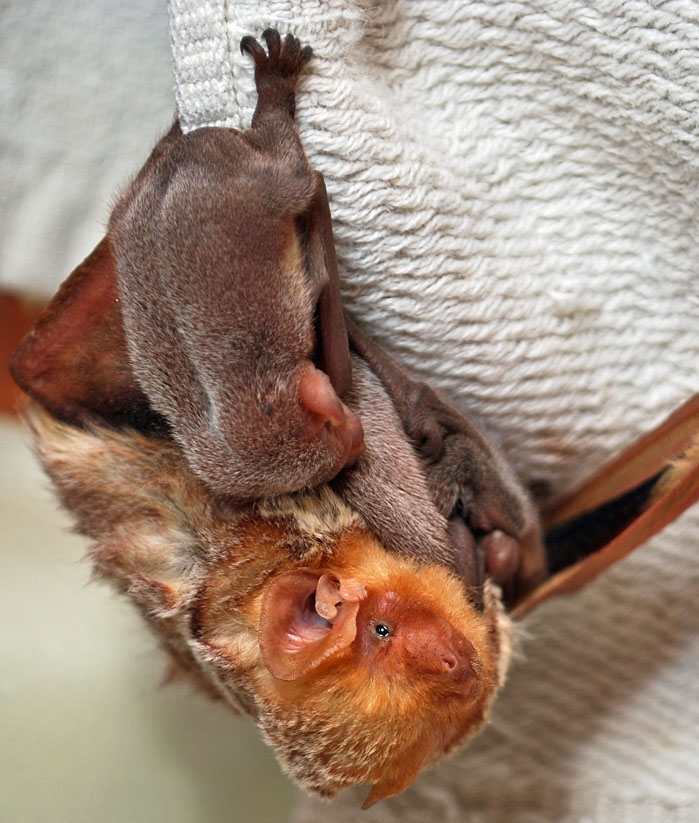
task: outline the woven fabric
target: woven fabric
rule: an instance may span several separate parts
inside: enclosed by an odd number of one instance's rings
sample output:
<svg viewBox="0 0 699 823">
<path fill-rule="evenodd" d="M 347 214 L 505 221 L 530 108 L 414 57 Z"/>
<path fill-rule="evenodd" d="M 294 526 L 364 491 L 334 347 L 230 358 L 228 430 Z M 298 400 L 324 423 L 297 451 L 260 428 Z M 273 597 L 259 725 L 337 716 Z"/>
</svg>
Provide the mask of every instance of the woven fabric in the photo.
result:
<svg viewBox="0 0 699 823">
<path fill-rule="evenodd" d="M 699 388 L 699 83 L 699 6 L 691 0 L 654 4 L 634 0 L 468 3 L 451 0 L 387 0 L 379 4 L 341 0 L 169 1 L 179 113 L 186 129 L 207 125 L 247 126 L 255 103 L 251 64 L 238 50 L 239 38 L 271 26 L 296 33 L 316 53 L 298 94 L 297 121 L 312 164 L 326 175 L 347 306 L 386 347 L 498 434 L 520 475 L 544 493 L 567 490 L 608 456 L 653 426 Z M 365 814 L 362 819 L 420 821 L 439 813 L 444 821 L 699 820 L 699 561 L 699 516 L 696 509 L 581 595 L 544 606 L 526 622 L 522 656 L 496 709 L 494 724 L 466 752 L 421 777 L 412 791 Z M 358 796 L 349 793 L 332 804 L 332 820 L 355 820 Z M 309 801 L 298 811 L 298 821 L 325 819 L 330 811 Z"/>
<path fill-rule="evenodd" d="M 136 172 L 159 135 L 171 125 L 173 112 L 172 81 L 165 3 L 161 0 L 30 0 L 9 0 L 0 4 L 0 124 L 0 288 L 49 298 L 69 272 L 85 257 L 104 234 L 111 200 Z"/>
</svg>

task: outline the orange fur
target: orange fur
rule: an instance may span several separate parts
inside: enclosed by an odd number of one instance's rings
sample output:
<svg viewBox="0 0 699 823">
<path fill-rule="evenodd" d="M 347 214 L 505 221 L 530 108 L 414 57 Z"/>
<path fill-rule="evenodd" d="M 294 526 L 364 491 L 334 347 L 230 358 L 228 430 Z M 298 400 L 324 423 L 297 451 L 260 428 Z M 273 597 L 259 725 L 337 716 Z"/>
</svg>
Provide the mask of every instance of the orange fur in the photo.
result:
<svg viewBox="0 0 699 823">
<path fill-rule="evenodd" d="M 41 459 L 65 505 L 76 515 L 79 529 L 94 540 L 90 553 L 96 569 L 135 602 L 178 664 L 210 692 L 224 696 L 234 709 L 252 715 L 276 750 L 283 768 L 309 790 L 327 797 L 348 786 L 369 781 L 374 784 L 368 803 L 404 790 L 423 767 L 473 734 L 487 719 L 492 699 L 502 682 L 509 654 L 508 624 L 496 588 L 486 587 L 484 611 L 477 610 L 460 580 L 442 566 L 421 564 L 406 556 L 389 553 L 375 540 L 361 519 L 326 487 L 301 495 L 281 497 L 224 517 L 212 507 L 206 492 L 172 442 L 105 428 L 80 429 L 66 425 L 35 407 L 30 420 Z M 275 678 L 264 663 L 258 639 L 262 602 L 269 583 L 291 569 L 306 569 L 350 581 L 349 590 L 399 593 L 406 603 L 415 604 L 444 621 L 473 645 L 477 687 L 462 700 L 448 696 L 437 678 L 417 677 L 407 669 L 385 670 L 362 665 L 357 642 L 339 649 L 305 675 L 289 682 Z"/>
</svg>

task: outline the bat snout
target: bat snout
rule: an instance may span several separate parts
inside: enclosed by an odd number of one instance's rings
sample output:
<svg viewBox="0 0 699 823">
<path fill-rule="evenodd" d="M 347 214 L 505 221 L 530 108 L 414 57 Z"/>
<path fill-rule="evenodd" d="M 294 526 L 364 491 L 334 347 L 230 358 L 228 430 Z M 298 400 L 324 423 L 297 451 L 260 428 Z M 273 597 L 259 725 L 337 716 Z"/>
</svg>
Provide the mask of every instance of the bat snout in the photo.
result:
<svg viewBox="0 0 699 823">
<path fill-rule="evenodd" d="M 451 678 L 456 682 L 461 682 L 470 676 L 472 672 L 470 665 L 470 661 L 465 661 L 461 659 L 454 653 L 447 651 L 443 651 L 441 661 L 441 673 Z"/>
<path fill-rule="evenodd" d="M 459 658 L 454 658 L 453 661 L 445 658 L 443 674 L 445 678 L 445 682 L 454 688 L 453 695 L 460 698 L 471 698 L 478 690 L 479 679 L 473 668 L 471 659 L 466 660 Z"/>
<path fill-rule="evenodd" d="M 435 678 L 445 691 L 445 696 L 454 696 L 462 699 L 472 696 L 478 689 L 479 678 L 477 674 L 477 652 L 472 644 L 446 621 L 440 619 L 433 615 L 427 624 L 409 632 L 405 639 L 405 649 L 411 668 L 417 673 Z"/>
<path fill-rule="evenodd" d="M 434 654 L 424 653 L 419 665 L 420 672 L 438 676 L 445 685 L 455 690 L 458 696 L 466 696 L 470 695 L 477 683 L 477 677 L 473 669 L 471 655 L 439 645 Z"/>
</svg>

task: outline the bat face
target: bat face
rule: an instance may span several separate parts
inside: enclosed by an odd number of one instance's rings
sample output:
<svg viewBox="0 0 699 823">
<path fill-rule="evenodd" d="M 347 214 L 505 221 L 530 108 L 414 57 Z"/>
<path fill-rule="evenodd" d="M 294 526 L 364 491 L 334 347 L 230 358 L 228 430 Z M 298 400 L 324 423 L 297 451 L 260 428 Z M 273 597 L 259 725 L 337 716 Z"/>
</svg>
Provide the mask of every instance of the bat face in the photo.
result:
<svg viewBox="0 0 699 823">
<path fill-rule="evenodd" d="M 372 676 L 390 679 L 399 678 L 406 684 L 413 678 L 422 676 L 431 685 L 430 690 L 444 699 L 466 700 L 479 690 L 480 660 L 471 642 L 447 620 L 423 603 L 411 600 L 404 593 L 400 593 L 394 588 L 375 591 L 360 606 L 357 623 L 356 652 L 357 664 L 370 672 Z"/>
<path fill-rule="evenodd" d="M 218 517 L 205 486 L 194 475 L 178 447 L 169 440 L 104 428 L 78 429 L 37 410 L 32 419 L 39 454 L 65 505 L 77 518 L 80 529 L 94 540 L 90 553 L 97 571 L 132 598 L 173 657 L 208 693 L 221 695 L 237 710 L 252 715 L 274 747 L 284 768 L 309 790 L 327 797 L 358 783 L 374 784 L 368 803 L 398 793 L 411 784 L 420 769 L 477 731 L 485 721 L 509 657 L 509 621 L 503 615 L 497 592 L 487 587 L 483 610 L 476 608 L 464 583 L 441 565 L 421 563 L 386 551 L 361 521 L 328 487 L 254 507 L 236 517 Z"/>
<path fill-rule="evenodd" d="M 508 624 L 495 591 L 488 589 L 484 612 L 476 609 L 461 581 L 442 566 L 421 564 L 385 551 L 354 514 L 344 509 L 342 530 L 337 532 L 338 512 L 344 507 L 327 488 L 318 499 L 315 495 L 289 503 L 283 516 L 254 525 L 256 546 L 288 540 L 290 530 L 299 529 L 307 541 L 308 507 L 313 509 L 313 535 L 325 530 L 323 544 L 304 552 L 295 564 L 285 563 L 245 600 L 236 599 L 238 558 L 229 555 L 211 571 L 197 610 L 198 638 L 207 657 L 216 662 L 216 678 L 233 692 L 243 690 L 267 738 L 273 743 L 283 767 L 309 790 L 328 797 L 349 786 L 367 782 L 374 784 L 367 804 L 405 790 L 422 768 L 479 730 L 486 718 L 509 657 Z"/>
</svg>

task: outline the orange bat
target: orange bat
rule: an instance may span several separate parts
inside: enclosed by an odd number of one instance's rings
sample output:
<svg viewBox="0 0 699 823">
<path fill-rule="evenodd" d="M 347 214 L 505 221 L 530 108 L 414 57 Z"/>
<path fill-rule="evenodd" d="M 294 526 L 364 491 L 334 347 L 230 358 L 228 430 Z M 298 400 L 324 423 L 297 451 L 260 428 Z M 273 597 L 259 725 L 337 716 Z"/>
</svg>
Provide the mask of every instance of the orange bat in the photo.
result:
<svg viewBox="0 0 699 823">
<path fill-rule="evenodd" d="M 174 126 L 116 207 L 107 237 L 69 279 L 15 354 L 12 372 L 34 401 L 28 414 L 40 459 L 81 532 L 91 537 L 94 568 L 133 600 L 173 658 L 206 691 L 256 719 L 287 771 L 308 790 L 328 797 L 353 784 L 373 783 L 365 805 L 405 790 L 422 768 L 470 738 L 486 721 L 509 662 L 513 621 L 547 597 L 581 584 L 650 536 L 699 497 L 696 447 L 690 445 L 699 428 L 698 397 L 546 518 L 544 540 L 531 502 L 490 438 L 464 415 L 407 373 L 343 316 L 323 180 L 310 171 L 293 129 L 293 89 L 309 52 L 267 31 L 268 56 L 250 37 L 242 43 L 254 57 L 260 101 L 250 131 L 202 130 L 183 137 Z M 237 162 L 217 166 L 216 158 L 229 151 Z"/>
<path fill-rule="evenodd" d="M 547 598 L 577 588 L 642 543 L 699 498 L 699 394 L 665 424 L 626 453 L 564 504 L 580 527 L 579 512 L 583 509 L 596 530 L 598 507 L 602 507 L 603 522 L 619 534 L 573 564 L 558 571 L 506 613 L 497 586 L 486 579 L 480 610 L 457 575 L 445 567 L 386 552 L 355 512 L 327 487 L 256 504 L 236 518 L 220 518 L 206 488 L 194 475 L 173 441 L 97 426 L 83 429 L 67 425 L 35 406 L 30 417 L 40 459 L 82 532 L 94 539 L 90 554 L 96 569 L 135 602 L 176 662 L 210 694 L 224 697 L 234 709 L 252 715 L 276 750 L 283 767 L 307 789 L 328 797 L 349 786 L 370 781 L 374 785 L 364 806 L 407 789 L 422 768 L 475 734 L 488 719 L 491 703 L 504 679 L 510 655 L 512 623 Z M 590 503 L 587 490 L 611 479 L 610 492 L 622 503 L 611 520 L 605 498 Z M 555 526 L 546 534 L 552 566 L 559 564 L 563 545 Z M 586 544 L 584 531 L 578 540 L 573 532 L 563 554 Z M 633 474 L 616 483 L 631 461 Z"/>
</svg>

